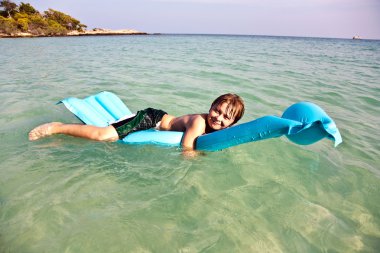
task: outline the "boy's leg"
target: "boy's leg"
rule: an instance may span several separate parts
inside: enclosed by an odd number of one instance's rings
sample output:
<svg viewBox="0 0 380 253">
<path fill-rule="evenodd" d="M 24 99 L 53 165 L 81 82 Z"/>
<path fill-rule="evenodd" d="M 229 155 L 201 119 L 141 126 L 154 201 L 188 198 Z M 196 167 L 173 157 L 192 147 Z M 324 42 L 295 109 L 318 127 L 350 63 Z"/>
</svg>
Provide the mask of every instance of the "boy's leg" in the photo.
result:
<svg viewBox="0 0 380 253">
<path fill-rule="evenodd" d="M 41 125 L 33 129 L 29 134 L 29 140 L 35 140 L 54 134 L 62 134 L 94 140 L 103 141 L 115 141 L 119 139 L 117 132 L 113 126 L 103 127 L 98 127 L 90 125 L 72 124 L 65 124 L 58 122 L 46 123 L 48 124 Z"/>
</svg>

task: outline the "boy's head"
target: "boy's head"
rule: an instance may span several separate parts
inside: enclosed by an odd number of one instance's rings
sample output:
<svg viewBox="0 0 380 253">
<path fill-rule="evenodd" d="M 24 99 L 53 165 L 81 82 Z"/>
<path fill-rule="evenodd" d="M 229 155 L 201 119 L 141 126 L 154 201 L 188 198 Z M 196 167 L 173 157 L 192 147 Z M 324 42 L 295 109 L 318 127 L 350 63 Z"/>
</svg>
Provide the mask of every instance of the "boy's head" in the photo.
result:
<svg viewBox="0 0 380 253">
<path fill-rule="evenodd" d="M 214 130 L 219 130 L 230 126 L 236 123 L 243 116 L 244 112 L 244 101 L 238 95 L 229 93 L 220 96 L 214 100 L 209 111 L 207 118 L 207 122 L 210 127 Z"/>
</svg>

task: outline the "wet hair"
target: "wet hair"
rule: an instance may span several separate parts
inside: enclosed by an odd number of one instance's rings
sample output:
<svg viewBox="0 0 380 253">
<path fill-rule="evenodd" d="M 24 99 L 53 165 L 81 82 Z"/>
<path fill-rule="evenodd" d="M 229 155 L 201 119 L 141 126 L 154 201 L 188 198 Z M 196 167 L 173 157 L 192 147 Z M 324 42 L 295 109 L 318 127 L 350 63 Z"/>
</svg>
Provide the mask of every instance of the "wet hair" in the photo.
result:
<svg viewBox="0 0 380 253">
<path fill-rule="evenodd" d="M 231 124 L 235 124 L 238 120 L 239 121 L 243 115 L 245 110 L 244 103 L 243 99 L 239 96 L 235 94 L 229 93 L 227 94 L 222 95 L 215 99 L 211 106 L 211 108 L 218 106 L 224 103 L 227 103 L 227 106 L 226 111 L 228 115 L 234 117 L 234 122 Z"/>
</svg>

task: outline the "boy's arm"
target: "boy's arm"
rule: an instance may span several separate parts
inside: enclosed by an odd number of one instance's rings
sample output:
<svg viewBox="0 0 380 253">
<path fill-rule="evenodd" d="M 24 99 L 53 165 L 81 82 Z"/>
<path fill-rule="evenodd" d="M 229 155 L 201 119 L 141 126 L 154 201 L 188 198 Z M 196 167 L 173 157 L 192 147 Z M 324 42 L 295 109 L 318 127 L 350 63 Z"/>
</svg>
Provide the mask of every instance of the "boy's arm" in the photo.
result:
<svg viewBox="0 0 380 253">
<path fill-rule="evenodd" d="M 205 133 L 205 127 L 206 129 L 205 120 L 200 116 L 196 117 L 195 117 L 191 120 L 190 121 L 188 126 L 186 126 L 186 130 L 182 139 L 181 145 L 184 150 L 194 150 L 195 148 L 195 141 L 197 137 Z"/>
</svg>

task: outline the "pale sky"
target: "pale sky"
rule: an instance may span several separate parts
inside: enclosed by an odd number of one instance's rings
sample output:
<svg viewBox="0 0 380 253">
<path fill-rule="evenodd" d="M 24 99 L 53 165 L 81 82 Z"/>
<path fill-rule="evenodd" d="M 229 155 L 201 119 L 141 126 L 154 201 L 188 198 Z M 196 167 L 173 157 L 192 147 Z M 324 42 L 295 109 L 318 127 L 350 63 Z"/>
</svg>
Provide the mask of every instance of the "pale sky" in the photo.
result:
<svg viewBox="0 0 380 253">
<path fill-rule="evenodd" d="M 380 39 L 380 0 L 232 0 L 109 0 L 105 1 L 93 0 L 66 0 L 62 1 L 46 0 L 24 0 L 22 2 L 29 3 L 41 12 L 51 8 L 66 13 L 79 20 L 90 29 L 94 28 L 123 29 L 134 29 L 149 33 L 212 34 L 236 34 L 259 35 L 322 37 L 339 38 L 352 38 L 355 34 L 365 39 Z M 21 1 L 13 1 L 19 4 Z"/>
</svg>

